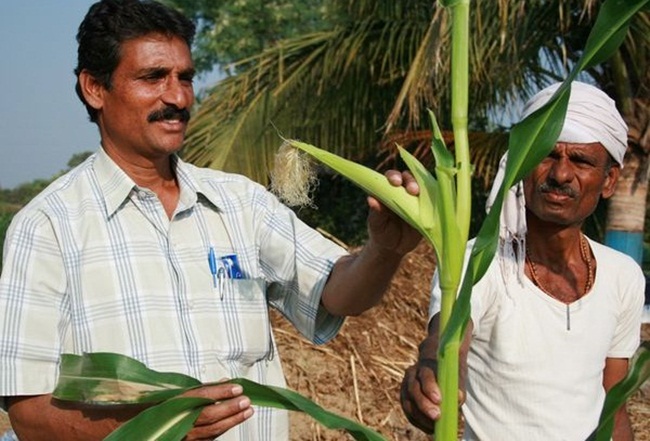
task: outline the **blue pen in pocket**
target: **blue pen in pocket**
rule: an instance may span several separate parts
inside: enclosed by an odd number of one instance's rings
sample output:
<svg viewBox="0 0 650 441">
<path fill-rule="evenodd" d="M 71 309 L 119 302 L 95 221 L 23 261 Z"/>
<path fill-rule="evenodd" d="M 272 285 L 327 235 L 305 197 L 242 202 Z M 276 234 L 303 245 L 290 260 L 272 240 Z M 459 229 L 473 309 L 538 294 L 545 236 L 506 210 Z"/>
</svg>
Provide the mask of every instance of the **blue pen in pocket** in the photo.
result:
<svg viewBox="0 0 650 441">
<path fill-rule="evenodd" d="M 209 267 L 212 277 L 212 286 L 218 290 L 221 300 L 223 300 L 227 280 L 239 279 L 243 279 L 243 274 L 240 267 L 237 255 L 233 254 L 224 255 L 218 258 L 217 257 L 213 247 L 209 247 L 208 260 Z"/>
<path fill-rule="evenodd" d="M 208 254 L 208 258 L 209 268 L 212 275 L 213 283 L 213 288 L 217 288 L 217 265 L 215 253 L 213 247 L 210 247 L 209 250 Z"/>
</svg>

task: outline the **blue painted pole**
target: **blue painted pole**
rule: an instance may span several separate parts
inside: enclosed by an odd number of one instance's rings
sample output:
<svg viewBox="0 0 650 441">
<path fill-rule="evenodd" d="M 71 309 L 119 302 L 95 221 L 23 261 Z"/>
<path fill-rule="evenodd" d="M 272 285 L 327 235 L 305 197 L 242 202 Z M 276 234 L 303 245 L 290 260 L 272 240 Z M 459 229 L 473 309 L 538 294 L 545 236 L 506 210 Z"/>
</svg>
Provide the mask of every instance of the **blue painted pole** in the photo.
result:
<svg viewBox="0 0 650 441">
<path fill-rule="evenodd" d="M 643 232 L 636 232 L 612 230 L 607 230 L 605 236 L 605 244 L 632 257 L 641 266 L 643 259 Z"/>
</svg>

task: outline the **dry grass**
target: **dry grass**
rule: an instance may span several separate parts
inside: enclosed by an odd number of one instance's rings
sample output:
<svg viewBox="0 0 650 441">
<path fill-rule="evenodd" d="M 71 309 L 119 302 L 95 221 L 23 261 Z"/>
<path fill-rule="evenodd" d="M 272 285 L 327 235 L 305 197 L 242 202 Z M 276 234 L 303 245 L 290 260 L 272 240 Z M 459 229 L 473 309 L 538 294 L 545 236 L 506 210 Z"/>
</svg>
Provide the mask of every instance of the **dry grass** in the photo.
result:
<svg viewBox="0 0 650 441">
<path fill-rule="evenodd" d="M 414 362 L 418 342 L 423 338 L 427 313 L 429 282 L 435 263 L 428 245 L 422 244 L 416 251 L 407 256 L 382 304 L 359 317 L 348 319 L 340 335 L 327 345 L 318 347 L 306 341 L 284 320 L 274 313 L 275 332 L 289 387 L 309 397 L 328 409 L 362 422 L 380 432 L 389 440 L 425 441 L 431 439 L 409 425 L 399 406 L 398 393 L 404 369 Z M 352 439 L 343 433 L 324 429 L 303 415 L 291 413 L 292 441 L 333 441 Z M 635 394 L 629 404 L 637 441 L 650 441 L 650 382 L 647 386 Z M 643 339 L 650 340 L 650 325 L 643 325 Z M 6 425 L 6 419 L 0 414 L 0 432 Z"/>
</svg>

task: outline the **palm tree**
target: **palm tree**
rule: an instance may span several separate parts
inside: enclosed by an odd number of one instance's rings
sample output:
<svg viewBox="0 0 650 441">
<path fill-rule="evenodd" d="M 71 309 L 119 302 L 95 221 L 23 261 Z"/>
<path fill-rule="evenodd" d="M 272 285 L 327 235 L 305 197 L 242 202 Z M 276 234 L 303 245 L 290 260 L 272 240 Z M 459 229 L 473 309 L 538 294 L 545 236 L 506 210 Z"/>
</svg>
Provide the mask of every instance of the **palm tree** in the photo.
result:
<svg viewBox="0 0 650 441">
<path fill-rule="evenodd" d="M 236 63 L 235 74 L 218 83 L 201 103 L 190 126 L 184 156 L 196 164 L 243 173 L 266 184 L 270 165 L 281 136 L 302 139 L 357 161 L 382 151 L 389 161 L 396 142 L 425 157 L 430 137 L 427 122 L 420 119 L 427 107 L 434 110 L 443 129 L 451 127 L 449 117 L 449 20 L 445 11 L 431 1 L 330 0 L 334 21 L 331 29 L 284 40 L 261 53 Z M 505 143 L 504 129 L 516 119 L 520 103 L 545 84 L 562 78 L 578 57 L 600 2 L 592 0 L 515 2 L 478 0 L 472 5 L 472 40 L 470 52 L 470 142 L 477 176 L 489 182 Z M 594 82 L 616 99 L 630 127 L 630 146 L 626 167 L 609 215 L 609 228 L 643 231 L 650 136 L 648 130 L 650 83 L 648 64 L 650 48 L 650 14 L 644 12 L 636 15 L 628 37 L 617 56 L 588 71 L 586 81 Z M 624 203 L 643 208 L 633 212 Z M 451 146 L 454 138 L 445 132 Z M 620 222 L 628 214 L 632 219 Z"/>
<path fill-rule="evenodd" d="M 648 189 L 650 146 L 650 72 L 649 67 L 650 13 L 639 17 L 639 24 L 645 38 L 631 42 L 605 65 L 603 83 L 608 82 L 628 125 L 628 147 L 625 157 L 625 164 L 618 182 L 616 191 L 610 201 L 607 219 L 607 232 L 605 238 L 607 244 L 630 255 L 640 264 L 643 259 L 644 224 L 647 209 L 646 204 Z"/>
</svg>

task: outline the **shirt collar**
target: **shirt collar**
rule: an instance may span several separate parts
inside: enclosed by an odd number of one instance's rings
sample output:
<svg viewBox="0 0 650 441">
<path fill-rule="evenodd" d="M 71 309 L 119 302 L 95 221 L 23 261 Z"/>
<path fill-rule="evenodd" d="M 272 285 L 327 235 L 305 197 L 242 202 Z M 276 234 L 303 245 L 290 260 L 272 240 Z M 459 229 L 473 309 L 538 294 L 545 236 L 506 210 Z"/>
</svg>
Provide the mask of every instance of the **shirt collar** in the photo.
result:
<svg viewBox="0 0 650 441">
<path fill-rule="evenodd" d="M 172 165 L 175 169 L 176 174 L 181 190 L 181 195 L 179 203 L 183 203 L 185 209 L 197 201 L 198 195 L 202 195 L 208 201 L 216 208 L 223 205 L 222 196 L 221 192 L 208 182 L 214 183 L 214 175 L 207 176 L 204 172 L 205 169 L 199 168 L 191 164 L 185 162 L 176 155 L 172 159 Z"/>
<path fill-rule="evenodd" d="M 107 216 L 112 216 L 123 204 L 129 197 L 132 191 L 138 188 L 136 183 L 116 164 L 104 150 L 100 148 L 94 161 L 93 167 L 105 201 Z M 200 193 L 217 208 L 221 201 L 219 192 L 211 186 L 203 182 L 196 175 L 196 167 L 181 160 L 177 155 L 172 155 L 171 160 L 180 188 L 179 204 L 177 213 L 194 205 Z"/>
<path fill-rule="evenodd" d="M 101 147 L 96 155 L 93 166 L 99 185 L 105 201 L 107 216 L 112 216 L 124 202 L 136 185 L 132 179 L 116 164 Z"/>
</svg>

